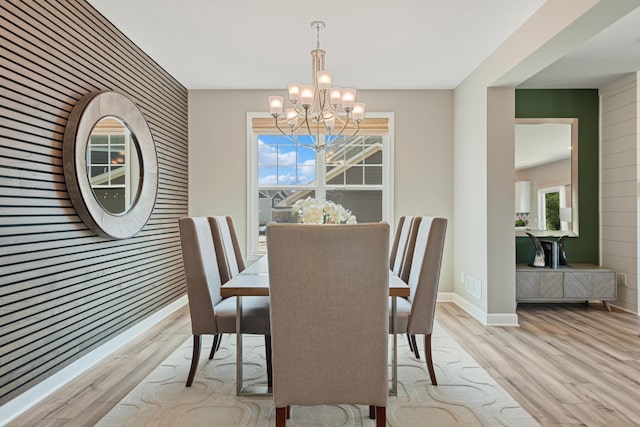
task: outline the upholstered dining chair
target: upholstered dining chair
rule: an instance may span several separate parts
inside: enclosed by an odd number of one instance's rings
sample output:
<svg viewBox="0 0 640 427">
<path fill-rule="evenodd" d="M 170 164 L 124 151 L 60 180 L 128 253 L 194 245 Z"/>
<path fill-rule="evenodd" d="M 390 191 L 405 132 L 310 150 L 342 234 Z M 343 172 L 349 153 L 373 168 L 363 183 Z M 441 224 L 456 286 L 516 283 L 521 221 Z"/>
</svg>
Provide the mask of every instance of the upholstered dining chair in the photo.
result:
<svg viewBox="0 0 640 427">
<path fill-rule="evenodd" d="M 386 426 L 386 407 L 389 387 L 388 380 L 388 337 L 389 223 L 330 225 L 296 224 L 270 224 L 266 228 L 270 282 L 272 348 L 273 354 L 273 397 L 276 409 L 276 427 L 284 426 L 290 412 L 290 405 L 302 405 L 306 406 L 336 404 L 369 405 L 370 416 L 376 417 L 378 426 Z"/>
<path fill-rule="evenodd" d="M 424 334 L 424 347 L 426 362 L 432 384 L 437 385 L 433 364 L 431 346 L 431 336 L 433 328 L 440 273 L 444 246 L 447 223 L 446 218 L 428 217 L 424 216 L 414 219 L 407 246 L 406 256 L 410 262 L 407 282 L 410 288 L 410 296 L 406 298 L 397 298 L 397 333 L 406 333 L 409 340 L 409 345 L 416 357 L 420 358 L 415 336 L 415 334 Z"/>
<path fill-rule="evenodd" d="M 222 299 L 220 294 L 221 280 L 217 262 L 211 227 L 207 217 L 185 217 L 178 220 L 179 226 L 193 337 L 193 349 L 192 360 L 186 386 L 191 387 L 198 365 L 201 347 L 201 335 L 214 335 L 214 341 L 209 359 L 213 359 L 222 333 L 236 333 L 236 297 Z M 243 333 L 265 335 L 265 341 L 268 382 L 271 386 L 271 352 L 269 302 L 268 297 L 243 297 Z"/>
<path fill-rule="evenodd" d="M 404 268 L 405 262 L 405 257 L 408 240 L 409 242 L 411 228 L 415 218 L 412 216 L 401 216 L 399 219 L 390 254 L 390 269 L 405 282 L 408 278 L 408 268 Z"/>
<path fill-rule="evenodd" d="M 214 245 L 218 267 L 222 284 L 224 284 L 237 275 L 245 269 L 245 265 L 232 217 L 228 216 L 210 216 L 208 219 L 212 230 Z M 214 345 L 211 350 L 210 359 L 219 348 L 222 338 L 222 334 L 218 334 L 214 336 Z"/>
<path fill-rule="evenodd" d="M 225 283 L 245 269 L 245 264 L 233 221 L 231 216 L 212 216 L 209 220 L 213 233 L 216 255 L 222 283 Z"/>
</svg>

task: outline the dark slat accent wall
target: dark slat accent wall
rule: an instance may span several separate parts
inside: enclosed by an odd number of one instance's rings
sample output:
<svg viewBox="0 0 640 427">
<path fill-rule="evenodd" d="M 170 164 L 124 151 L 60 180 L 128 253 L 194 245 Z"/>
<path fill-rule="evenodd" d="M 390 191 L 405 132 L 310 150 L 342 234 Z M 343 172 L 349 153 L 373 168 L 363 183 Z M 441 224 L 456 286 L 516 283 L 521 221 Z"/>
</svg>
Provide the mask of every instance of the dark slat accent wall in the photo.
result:
<svg viewBox="0 0 640 427">
<path fill-rule="evenodd" d="M 1 0 L 0 6 L 0 405 L 46 378 L 183 295 L 185 291 L 177 218 L 187 215 L 188 192 L 187 123 L 187 91 L 85 1 Z M 159 165 L 159 191 L 153 214 L 144 229 L 130 239 L 111 240 L 95 236 L 77 216 L 66 189 L 62 167 L 62 141 L 67 118 L 75 103 L 85 94 L 102 89 L 119 90 L 133 98 L 147 119 L 156 145 Z"/>
</svg>

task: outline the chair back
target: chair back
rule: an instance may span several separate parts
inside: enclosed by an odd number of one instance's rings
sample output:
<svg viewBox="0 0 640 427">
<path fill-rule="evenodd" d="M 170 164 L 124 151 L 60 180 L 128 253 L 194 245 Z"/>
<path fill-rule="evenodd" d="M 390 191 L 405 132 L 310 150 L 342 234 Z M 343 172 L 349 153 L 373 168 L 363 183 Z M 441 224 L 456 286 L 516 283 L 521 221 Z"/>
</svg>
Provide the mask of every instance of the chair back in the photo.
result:
<svg viewBox="0 0 640 427">
<path fill-rule="evenodd" d="M 403 257 L 406 246 L 408 235 L 408 230 L 412 217 L 402 216 L 399 219 L 395 234 L 394 240 L 391 247 L 390 254 L 390 268 L 394 273 L 398 274 L 401 261 Z"/>
<path fill-rule="evenodd" d="M 184 267 L 193 335 L 212 334 L 217 333 L 214 306 L 221 300 L 220 289 L 221 283 L 217 263 L 213 261 L 216 257 L 210 225 L 207 217 L 185 217 L 178 220 Z"/>
<path fill-rule="evenodd" d="M 273 395 L 276 408 L 291 405 L 354 404 L 386 406 L 388 391 L 388 335 L 389 223 L 330 225 L 296 224 L 271 224 L 266 227 L 270 283 L 271 327 L 273 359 Z"/>
<path fill-rule="evenodd" d="M 408 332 L 415 334 L 428 334 L 432 332 L 438 289 L 447 223 L 447 218 L 425 217 L 416 217 L 414 224 L 417 232 L 412 234 L 408 244 L 407 257 L 411 259 L 409 274 L 407 282 L 410 288 L 411 313 L 409 317 Z"/>
<path fill-rule="evenodd" d="M 405 282 L 408 278 L 409 270 L 407 266 L 411 264 L 407 261 L 406 254 L 409 240 L 413 229 L 412 228 L 415 218 L 412 216 L 401 216 L 399 220 L 391 250 L 390 257 L 390 269 Z"/>
<path fill-rule="evenodd" d="M 213 232 L 214 243 L 216 251 L 218 266 L 222 283 L 225 283 L 245 269 L 245 265 L 233 221 L 230 216 L 214 216 L 209 218 L 210 225 Z"/>
</svg>

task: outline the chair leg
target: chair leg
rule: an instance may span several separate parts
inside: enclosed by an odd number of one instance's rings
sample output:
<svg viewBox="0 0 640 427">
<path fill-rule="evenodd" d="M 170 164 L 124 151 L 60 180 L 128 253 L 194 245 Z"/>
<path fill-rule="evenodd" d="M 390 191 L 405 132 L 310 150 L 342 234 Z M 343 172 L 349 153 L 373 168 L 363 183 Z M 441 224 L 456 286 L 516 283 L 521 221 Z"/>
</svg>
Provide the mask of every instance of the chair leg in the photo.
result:
<svg viewBox="0 0 640 427">
<path fill-rule="evenodd" d="M 288 407 L 276 407 L 276 427 L 285 427 L 286 425 L 286 421 L 287 417 Z"/>
<path fill-rule="evenodd" d="M 264 335 L 265 343 L 265 354 L 266 362 L 267 376 L 268 388 L 270 392 L 273 386 L 272 363 L 272 356 L 271 339 L 271 335 Z"/>
<path fill-rule="evenodd" d="M 376 407 L 373 405 L 369 405 L 369 418 L 371 419 L 375 419 L 376 415 L 375 410 Z"/>
<path fill-rule="evenodd" d="M 217 352 L 220 348 L 221 342 L 223 335 L 221 332 L 219 335 L 218 333 L 219 337 L 219 338 L 217 342 L 216 350 Z"/>
<path fill-rule="evenodd" d="M 214 358 L 215 353 L 218 349 L 222 338 L 222 334 L 215 334 L 213 340 L 213 342 L 211 350 L 209 357 L 210 360 Z"/>
<path fill-rule="evenodd" d="M 376 427 L 385 427 L 386 425 L 386 407 L 382 406 L 376 406 Z"/>
<path fill-rule="evenodd" d="M 289 405 L 287 405 L 286 410 L 286 418 L 289 419 L 290 419 L 291 413 L 291 406 Z"/>
<path fill-rule="evenodd" d="M 435 373 L 433 365 L 431 340 L 432 334 L 426 334 L 424 338 L 425 342 L 425 350 L 426 360 L 427 366 L 432 384 L 432 385 L 437 386 L 437 382 Z"/>
<path fill-rule="evenodd" d="M 414 353 L 417 359 L 420 359 L 420 355 L 416 340 L 416 338 L 415 334 L 411 334 L 410 339 L 411 340 Z"/>
<path fill-rule="evenodd" d="M 412 353 L 415 353 L 412 340 L 411 339 L 411 333 L 410 335 L 407 331 L 406 337 L 408 342 L 409 348 Z"/>
<path fill-rule="evenodd" d="M 193 335 L 193 348 L 191 365 L 186 384 L 186 387 L 191 387 L 198 365 L 201 347 L 201 342 L 200 335 Z"/>
</svg>

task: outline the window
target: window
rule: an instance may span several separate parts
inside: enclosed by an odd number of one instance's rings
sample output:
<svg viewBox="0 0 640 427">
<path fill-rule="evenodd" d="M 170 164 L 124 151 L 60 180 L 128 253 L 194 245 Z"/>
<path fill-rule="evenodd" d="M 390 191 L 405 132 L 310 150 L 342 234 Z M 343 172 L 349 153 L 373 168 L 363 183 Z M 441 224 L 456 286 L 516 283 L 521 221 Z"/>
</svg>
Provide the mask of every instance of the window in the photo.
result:
<svg viewBox="0 0 640 427">
<path fill-rule="evenodd" d="M 318 151 L 298 144 L 270 127 L 272 120 L 263 114 L 248 113 L 248 213 L 247 254 L 251 256 L 266 252 L 266 243 L 264 231 L 268 222 L 297 222 L 297 218 L 291 214 L 291 207 L 297 200 L 309 197 L 329 200 L 342 205 L 356 216 L 358 222 L 374 222 L 392 219 L 391 171 L 392 147 L 391 128 L 392 114 L 382 114 L 376 123 L 384 123 L 384 128 L 363 125 L 358 135 L 344 144 L 339 143 Z M 313 144 L 310 136 L 299 136 L 300 143 Z M 327 142 L 327 136 L 319 135 Z"/>
<path fill-rule="evenodd" d="M 538 199 L 540 222 L 540 228 L 546 230 L 554 231 L 563 230 L 567 230 L 567 224 L 565 221 L 561 221 L 561 208 L 566 208 L 566 198 L 564 186 L 557 186 L 555 187 L 549 187 L 538 190 Z"/>
</svg>

